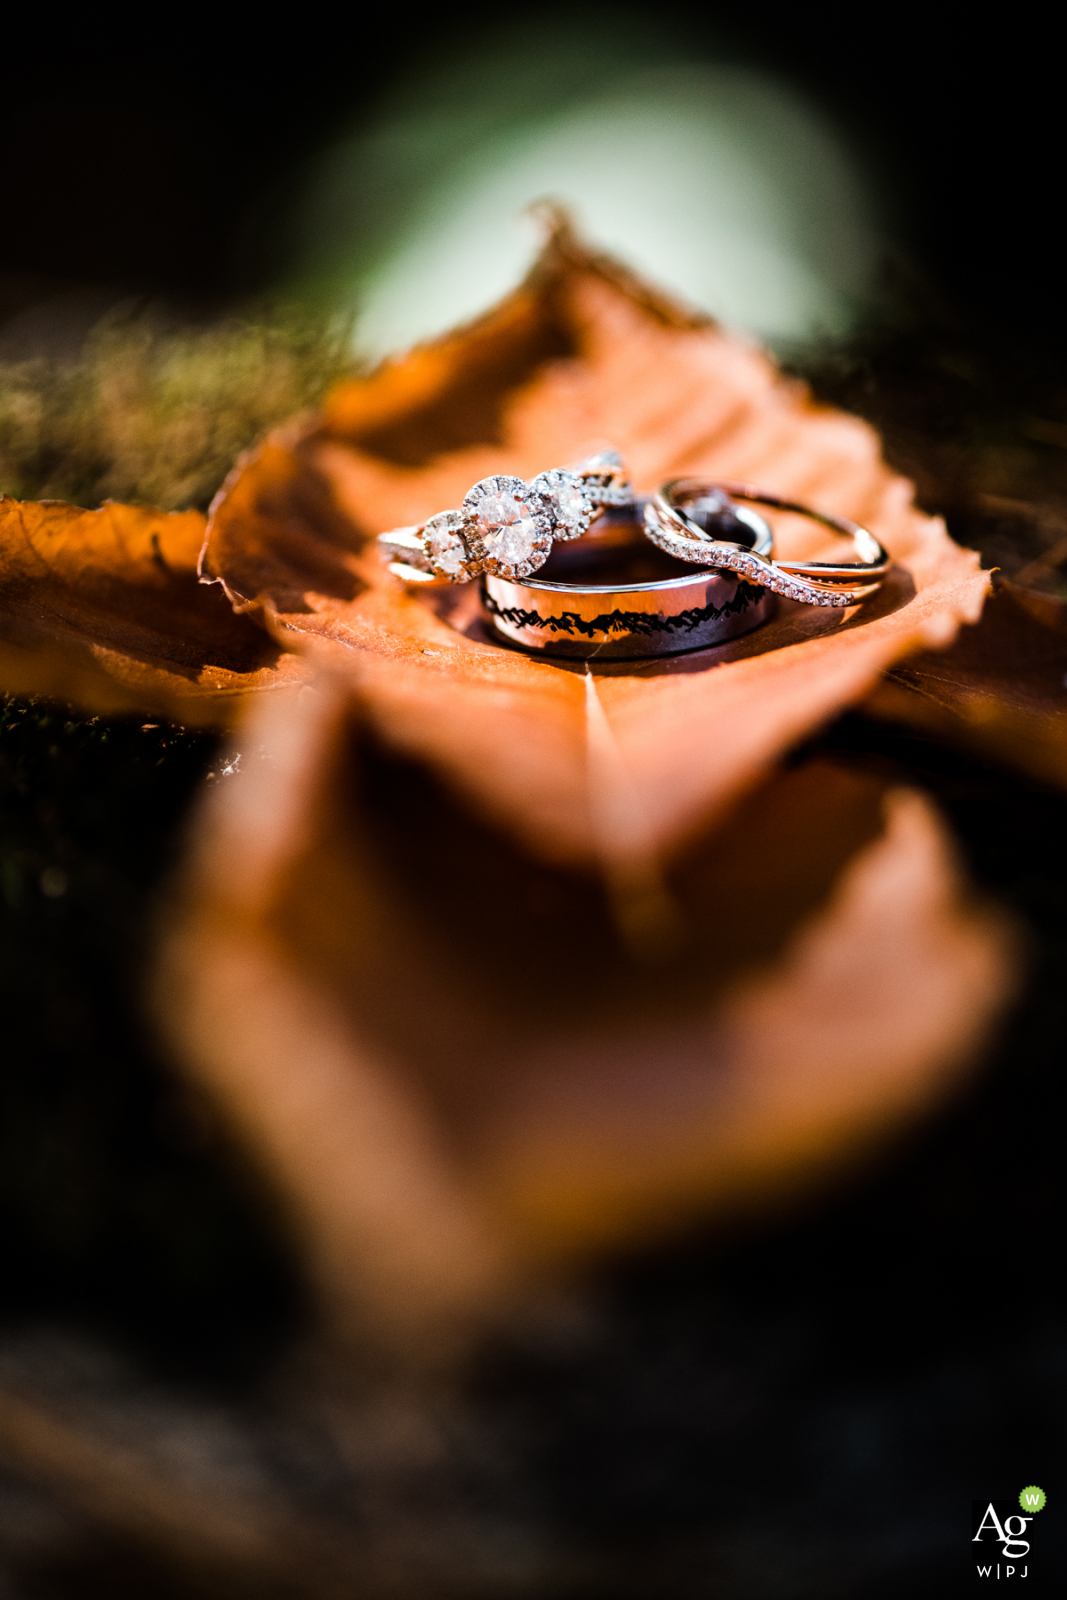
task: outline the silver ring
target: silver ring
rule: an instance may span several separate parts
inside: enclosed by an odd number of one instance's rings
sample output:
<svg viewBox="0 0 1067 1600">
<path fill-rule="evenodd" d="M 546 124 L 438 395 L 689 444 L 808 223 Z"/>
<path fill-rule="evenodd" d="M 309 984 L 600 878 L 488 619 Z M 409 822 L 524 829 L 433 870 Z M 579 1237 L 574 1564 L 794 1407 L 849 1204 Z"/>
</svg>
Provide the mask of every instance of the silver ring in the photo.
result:
<svg viewBox="0 0 1067 1600">
<path fill-rule="evenodd" d="M 891 556 L 870 532 L 849 519 L 826 513 L 746 484 L 690 478 L 673 480 L 663 485 L 645 507 L 645 531 L 652 542 L 671 556 L 691 563 L 697 562 L 730 572 L 788 598 L 808 604 L 838 607 L 852 606 L 877 591 L 891 566 Z M 772 549 L 722 537 L 723 504 L 738 500 L 804 516 L 851 540 L 860 560 L 852 563 L 773 560 Z M 736 516 L 742 516 L 743 507 L 733 507 Z"/>
<path fill-rule="evenodd" d="M 613 518 L 606 518 L 599 533 L 553 554 L 549 575 L 523 581 L 489 573 L 482 578 L 482 604 L 496 636 L 531 652 L 574 659 L 628 659 L 664 656 L 720 644 L 758 627 L 772 615 L 776 601 L 768 589 L 729 573 L 702 567 L 677 576 L 642 539 L 616 537 Z M 632 582 L 617 580 L 631 570 L 653 570 L 667 574 Z M 641 511 L 630 508 L 625 521 L 632 524 Z M 593 581 L 599 576 L 614 577 L 616 581 Z"/>
<path fill-rule="evenodd" d="M 519 580 L 539 569 L 550 556 L 554 542 L 574 540 L 584 535 L 605 507 L 624 505 L 632 499 L 632 489 L 620 455 L 612 449 L 595 454 L 572 466 L 544 471 L 529 483 L 515 476 L 495 475 L 478 482 L 467 492 L 461 508 L 438 513 L 422 525 L 392 530 L 377 537 L 379 549 L 396 575 L 408 582 L 442 580 L 461 584 L 483 574 Z"/>
</svg>

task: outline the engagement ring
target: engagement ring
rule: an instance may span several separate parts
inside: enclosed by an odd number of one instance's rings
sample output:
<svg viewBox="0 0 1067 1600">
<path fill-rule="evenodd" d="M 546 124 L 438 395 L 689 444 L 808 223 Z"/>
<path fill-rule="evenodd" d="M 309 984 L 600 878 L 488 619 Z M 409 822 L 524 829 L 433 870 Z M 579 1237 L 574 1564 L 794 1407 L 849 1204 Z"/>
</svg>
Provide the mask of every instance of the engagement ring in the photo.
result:
<svg viewBox="0 0 1067 1600">
<path fill-rule="evenodd" d="M 593 455 L 573 466 L 545 471 L 528 483 L 519 477 L 498 474 L 480 481 L 468 491 L 459 509 L 440 512 L 423 524 L 393 530 L 378 537 L 378 546 L 398 577 L 415 582 L 442 579 L 462 584 L 484 573 L 508 579 L 522 579 L 542 567 L 556 542 L 580 538 L 606 507 L 626 505 L 632 498 L 632 490 L 620 455 L 612 450 Z"/>
</svg>

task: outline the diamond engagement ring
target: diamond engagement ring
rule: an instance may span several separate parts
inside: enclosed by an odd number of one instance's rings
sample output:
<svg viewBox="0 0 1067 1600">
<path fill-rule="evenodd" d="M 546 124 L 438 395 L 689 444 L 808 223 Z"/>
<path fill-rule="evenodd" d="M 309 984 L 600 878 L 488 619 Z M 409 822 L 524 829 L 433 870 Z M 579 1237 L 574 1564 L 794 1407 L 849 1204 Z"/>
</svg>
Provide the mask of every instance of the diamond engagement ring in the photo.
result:
<svg viewBox="0 0 1067 1600">
<path fill-rule="evenodd" d="M 877 591 L 891 566 L 891 558 L 877 539 L 859 524 L 744 484 L 691 478 L 665 483 L 645 507 L 645 533 L 656 546 L 677 559 L 727 571 L 785 597 L 808 604 L 837 607 L 850 607 Z M 803 516 L 850 540 L 859 559 L 851 562 L 773 560 L 773 539 L 750 539 L 739 527 L 740 539 L 724 529 L 724 515 L 749 522 L 737 500 Z M 753 519 L 766 529 L 761 517 Z"/>
<path fill-rule="evenodd" d="M 440 579 L 463 584 L 484 573 L 508 579 L 523 579 L 543 566 L 556 542 L 580 538 L 606 507 L 627 505 L 633 494 L 621 457 L 611 449 L 591 456 L 573 466 L 545 471 L 528 483 L 519 477 L 498 474 L 482 480 L 468 491 L 460 508 L 438 513 L 422 525 L 395 529 L 378 537 L 379 548 L 395 574 L 408 582 L 424 582 Z"/>
</svg>

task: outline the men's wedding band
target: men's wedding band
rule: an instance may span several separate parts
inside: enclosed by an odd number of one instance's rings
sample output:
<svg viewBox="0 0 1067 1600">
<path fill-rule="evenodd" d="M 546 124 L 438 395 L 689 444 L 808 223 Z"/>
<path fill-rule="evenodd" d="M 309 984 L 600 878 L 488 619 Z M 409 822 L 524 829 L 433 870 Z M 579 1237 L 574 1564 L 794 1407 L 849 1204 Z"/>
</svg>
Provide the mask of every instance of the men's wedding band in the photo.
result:
<svg viewBox="0 0 1067 1600">
<path fill-rule="evenodd" d="M 652 543 L 675 558 L 729 572 L 779 595 L 808 604 L 838 607 L 853 606 L 878 590 L 891 565 L 891 558 L 875 536 L 855 522 L 764 491 L 748 484 L 685 478 L 666 482 L 645 507 L 645 530 Z M 852 562 L 774 560 L 770 543 L 733 537 L 722 521 L 732 513 L 739 518 L 744 509 L 737 500 L 805 517 L 850 540 L 859 559 Z"/>
<path fill-rule="evenodd" d="M 396 575 L 411 583 L 440 579 L 462 584 L 484 574 L 518 581 L 542 567 L 556 542 L 579 539 L 607 507 L 626 505 L 632 498 L 632 489 L 619 453 L 609 450 L 597 453 L 572 466 L 545 471 L 528 483 L 516 476 L 494 475 L 478 482 L 468 491 L 460 508 L 439 513 L 420 525 L 392 530 L 379 536 L 378 547 Z"/>
<path fill-rule="evenodd" d="M 671 576 L 671 567 L 636 534 L 640 508 L 616 514 L 630 524 L 629 537 L 614 537 L 614 513 L 590 539 L 555 550 L 546 575 L 519 580 L 486 573 L 482 581 L 482 604 L 496 636 L 533 653 L 566 658 L 608 660 L 659 657 L 721 644 L 761 625 L 771 617 L 776 602 L 771 592 L 729 572 L 704 569 Z M 655 571 L 655 578 L 625 582 L 627 567 L 633 571 Z"/>
</svg>

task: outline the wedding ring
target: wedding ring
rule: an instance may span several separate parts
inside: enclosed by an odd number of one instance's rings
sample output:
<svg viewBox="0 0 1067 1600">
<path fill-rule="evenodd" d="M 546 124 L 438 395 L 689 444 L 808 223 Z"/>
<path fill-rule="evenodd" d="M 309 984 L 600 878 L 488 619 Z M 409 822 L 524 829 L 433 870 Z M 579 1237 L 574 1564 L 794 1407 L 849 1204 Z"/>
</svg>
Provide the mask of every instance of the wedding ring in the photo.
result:
<svg viewBox="0 0 1067 1600">
<path fill-rule="evenodd" d="M 629 535 L 621 537 L 615 516 L 604 519 L 597 534 L 553 551 L 550 563 L 536 579 L 513 579 L 487 573 L 482 579 L 482 605 L 496 636 L 533 653 L 576 659 L 653 658 L 716 645 L 755 629 L 772 615 L 776 601 L 768 589 L 730 573 L 696 566 L 681 574 L 639 535 L 640 507 L 633 507 L 625 514 Z M 768 545 L 771 533 L 763 524 Z"/>
<path fill-rule="evenodd" d="M 655 545 L 677 559 L 727 571 L 785 597 L 808 604 L 838 607 L 853 606 L 878 590 L 890 567 L 892 560 L 875 536 L 849 519 L 826 513 L 746 484 L 688 478 L 666 482 L 645 507 L 645 532 Z M 773 559 L 771 547 L 723 536 L 723 518 L 730 508 L 739 518 L 745 508 L 732 505 L 737 500 L 803 516 L 850 540 L 859 558 L 856 562 L 792 561 Z"/>
<path fill-rule="evenodd" d="M 572 466 L 543 472 L 530 482 L 510 475 L 493 475 L 473 485 L 459 509 L 440 512 L 421 525 L 393 530 L 378 537 L 378 547 L 395 574 L 410 583 L 440 579 L 462 584 L 484 573 L 517 581 L 539 569 L 550 556 L 554 542 L 579 539 L 606 507 L 623 505 L 632 498 L 632 490 L 621 457 L 612 449 L 595 454 Z"/>
</svg>

